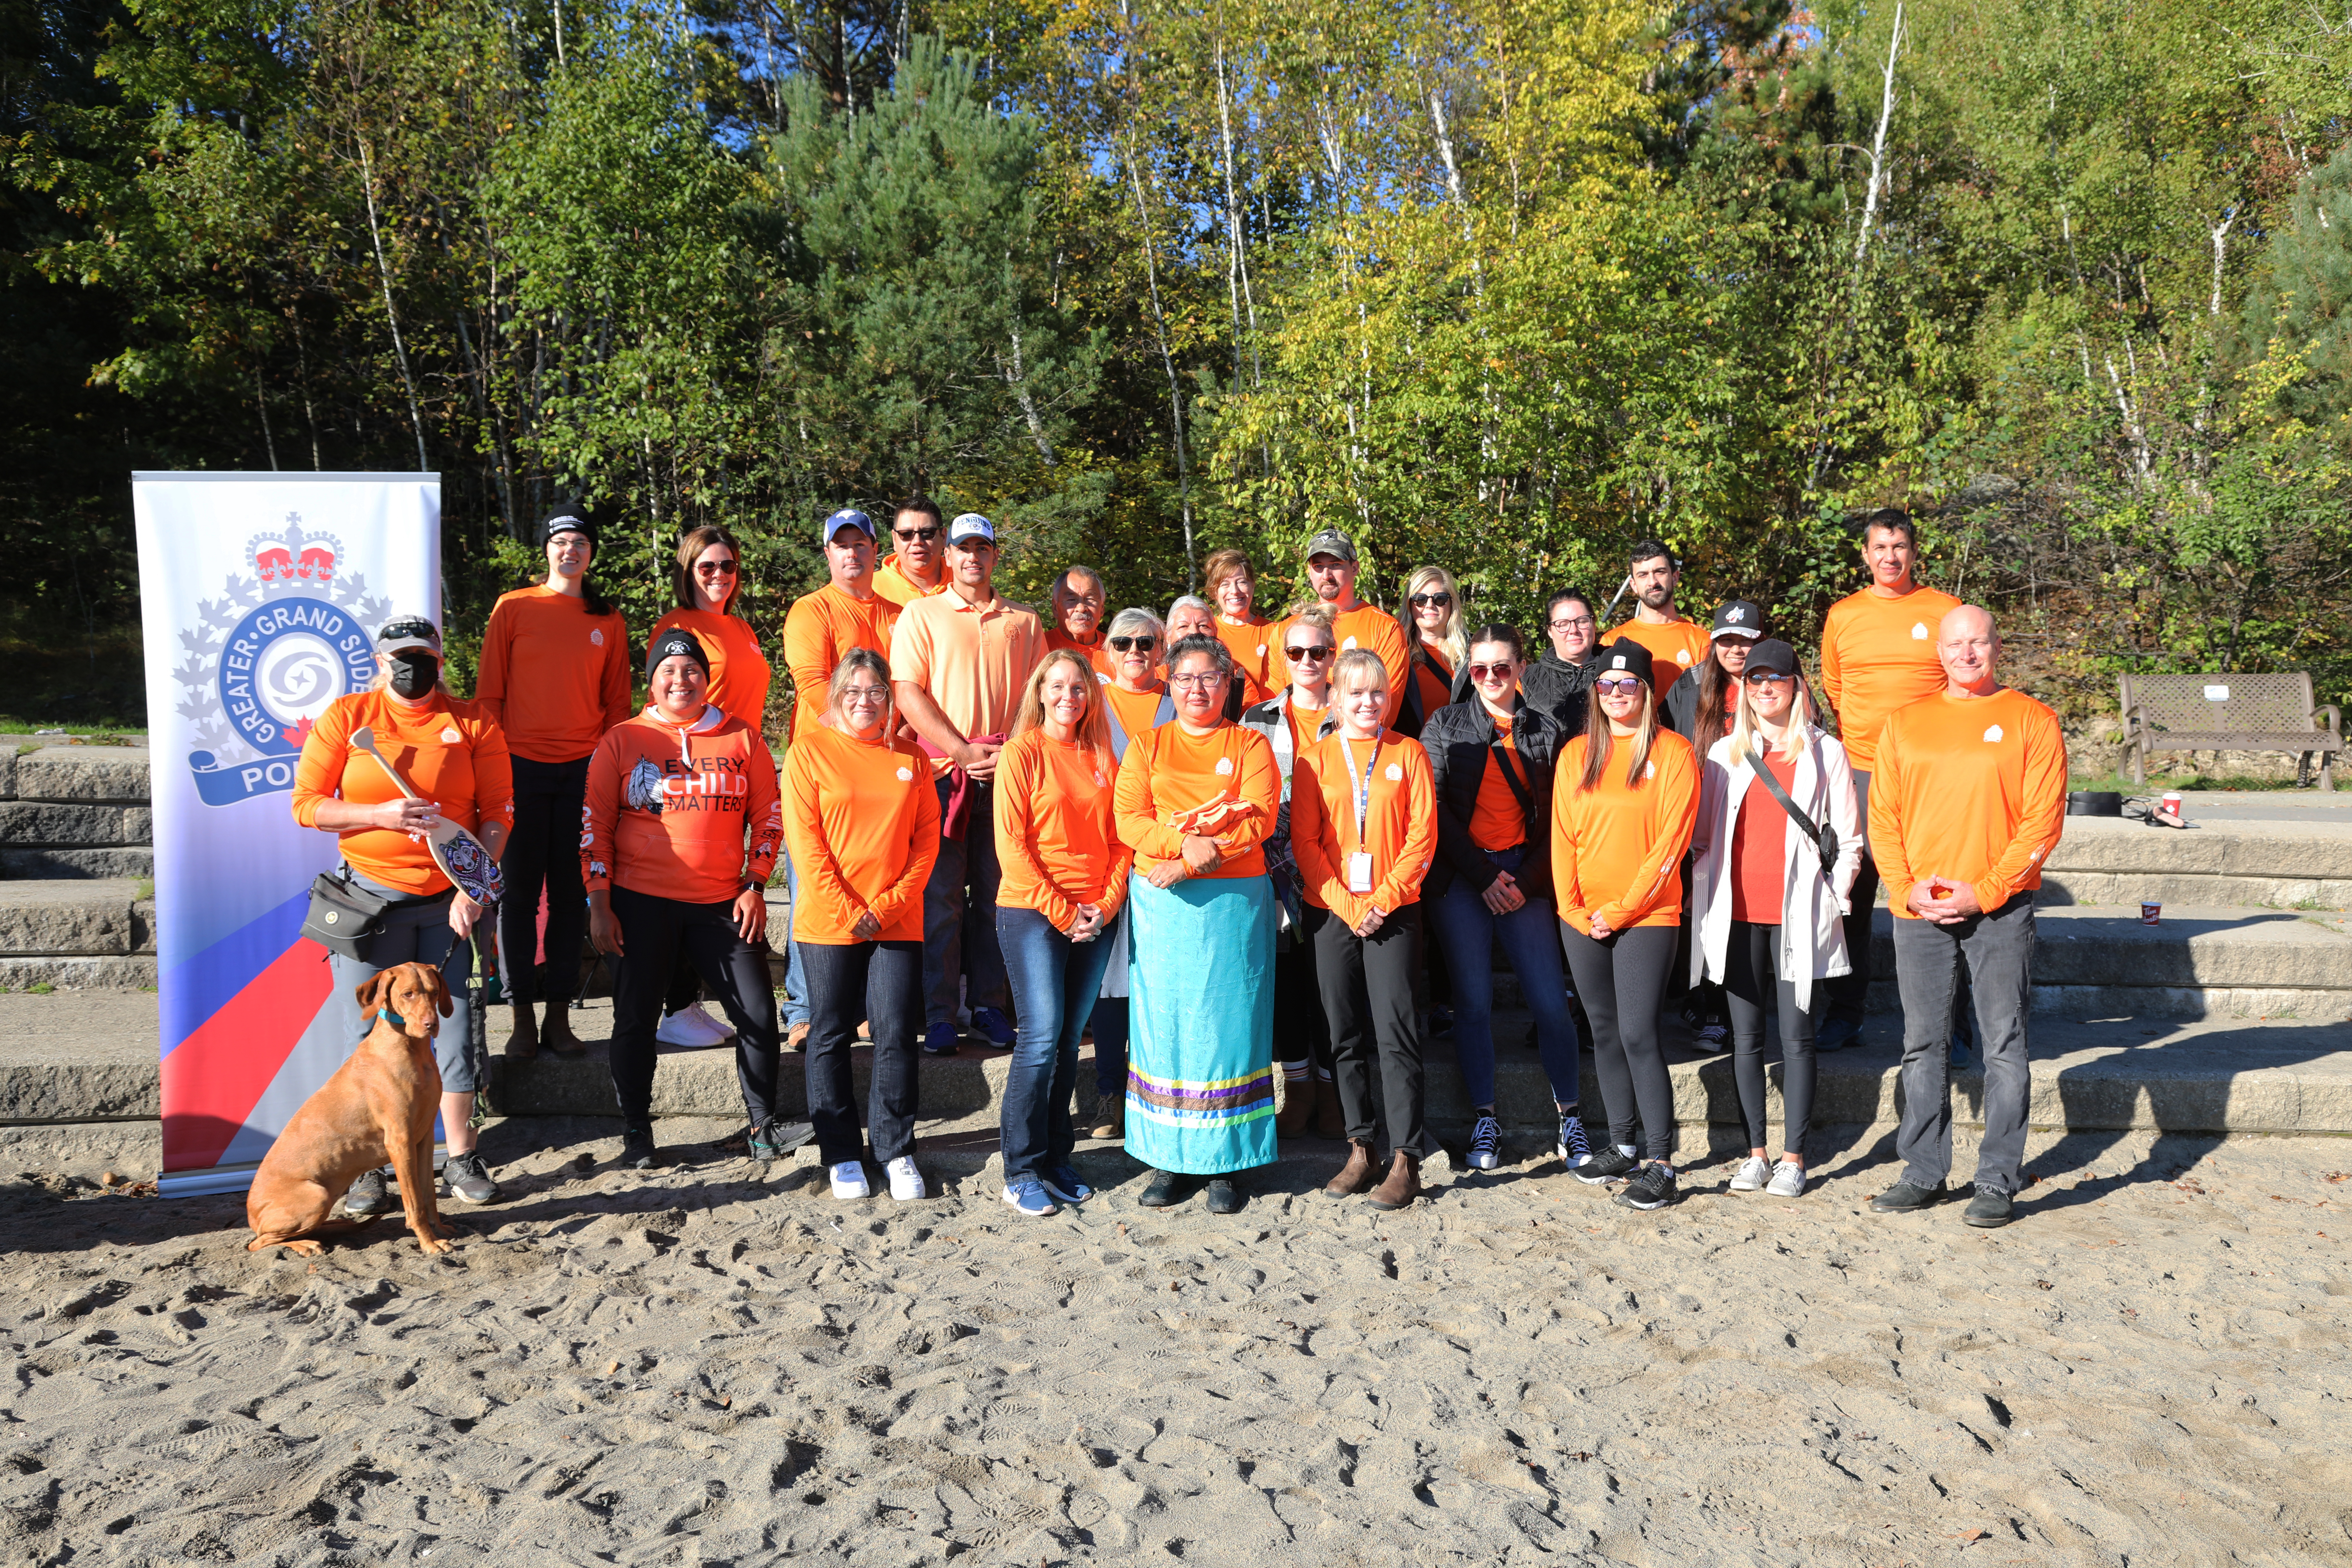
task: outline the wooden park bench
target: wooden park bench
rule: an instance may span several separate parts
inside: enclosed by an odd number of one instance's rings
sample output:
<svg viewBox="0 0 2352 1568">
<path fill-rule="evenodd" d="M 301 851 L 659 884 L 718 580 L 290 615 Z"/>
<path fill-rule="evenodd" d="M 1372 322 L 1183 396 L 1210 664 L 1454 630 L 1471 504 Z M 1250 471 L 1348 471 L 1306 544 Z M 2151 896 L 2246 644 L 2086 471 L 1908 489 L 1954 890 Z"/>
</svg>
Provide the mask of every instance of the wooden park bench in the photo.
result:
<svg viewBox="0 0 2352 1568">
<path fill-rule="evenodd" d="M 2120 679 L 2125 751 L 2135 784 L 2146 784 L 2146 762 L 2150 752 L 2272 751 L 2298 755 L 2298 784 L 2307 784 L 2315 754 L 2318 760 L 2320 788 L 2332 791 L 2332 757 L 2344 750 L 2339 710 L 2335 705 L 2315 708 L 2313 685 L 2307 671 L 2255 674 L 2124 674 Z"/>
</svg>

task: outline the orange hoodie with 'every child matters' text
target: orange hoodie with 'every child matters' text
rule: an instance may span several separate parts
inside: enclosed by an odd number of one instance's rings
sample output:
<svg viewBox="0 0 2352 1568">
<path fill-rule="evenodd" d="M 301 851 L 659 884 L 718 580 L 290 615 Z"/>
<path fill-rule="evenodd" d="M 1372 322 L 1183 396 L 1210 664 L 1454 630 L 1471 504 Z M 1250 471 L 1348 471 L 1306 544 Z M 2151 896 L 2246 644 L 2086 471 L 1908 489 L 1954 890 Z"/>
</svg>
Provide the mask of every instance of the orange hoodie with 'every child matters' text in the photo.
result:
<svg viewBox="0 0 2352 1568">
<path fill-rule="evenodd" d="M 765 886 L 782 846 L 782 821 L 774 762 L 757 731 L 709 705 L 693 724 L 674 724 L 651 707 L 605 733 L 590 760 L 580 848 L 586 887 L 592 891 L 616 885 L 635 893 L 701 905 L 733 900 L 747 888 Z"/>
</svg>

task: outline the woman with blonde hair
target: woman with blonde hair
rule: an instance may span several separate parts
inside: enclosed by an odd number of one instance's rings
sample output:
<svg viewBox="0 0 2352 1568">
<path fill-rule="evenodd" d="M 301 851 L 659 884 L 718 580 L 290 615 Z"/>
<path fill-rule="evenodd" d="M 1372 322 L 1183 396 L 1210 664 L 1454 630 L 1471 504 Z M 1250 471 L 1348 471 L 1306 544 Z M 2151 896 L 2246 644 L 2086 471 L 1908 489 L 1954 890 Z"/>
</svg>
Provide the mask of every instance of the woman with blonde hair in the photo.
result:
<svg viewBox="0 0 2352 1568">
<path fill-rule="evenodd" d="M 1405 687 L 1394 728 L 1404 735 L 1418 738 L 1430 715 L 1452 701 L 1456 673 L 1462 667 L 1467 653 L 1461 595 L 1454 577 L 1444 567 L 1424 564 L 1409 576 L 1400 621 L 1408 650 Z"/>
<path fill-rule="evenodd" d="M 1019 1030 L 1000 1110 L 1004 1202 L 1024 1215 L 1042 1216 L 1056 1213 L 1056 1201 L 1078 1204 L 1093 1194 L 1071 1165 L 1076 1135 L 1072 1114 L 1079 1046 L 1114 948 L 1109 937 L 1124 902 L 1132 854 L 1118 837 L 1112 799 L 1118 768 L 1110 739 L 1107 708 L 1088 658 L 1075 648 L 1050 652 L 1031 675 L 997 766 L 993 829 L 1003 875 L 997 896 L 997 931 L 1014 998 Z"/>
<path fill-rule="evenodd" d="M 1595 1063 L 1609 1112 L 1612 1145 L 1573 1172 L 1589 1184 L 1633 1176 L 1618 1201 L 1645 1211 L 1675 1201 L 1674 1094 L 1659 1036 L 1659 1020 L 1678 942 L 1683 889 L 1679 864 L 1692 836 L 1700 795 L 1696 760 L 1689 742 L 1659 724 L 1651 653 L 1638 643 L 1622 639 L 1603 648 L 1586 732 L 1563 749 L 1555 773 L 1551 868 L 1566 955 L 1591 1026 Z M 1637 1111 L 1651 1163 L 1643 1168 L 1633 1141 Z"/>
<path fill-rule="evenodd" d="M 1723 984 L 1731 1019 L 1735 1076 L 1751 1151 L 1731 1181 L 1731 1190 L 1794 1198 L 1805 1185 L 1804 1148 L 1815 1084 L 1814 1018 L 1821 981 L 1852 972 L 1843 926 L 1862 852 L 1857 792 L 1843 745 L 1822 731 L 1793 647 L 1769 637 L 1748 649 L 1731 733 L 1711 746 L 1702 771 L 1700 808 L 1694 835 L 1692 980 L 1712 979 Z M 1777 1002 L 1783 1059 L 1784 1143 L 1777 1167 L 1766 1160 L 1765 1010 Z"/>
</svg>

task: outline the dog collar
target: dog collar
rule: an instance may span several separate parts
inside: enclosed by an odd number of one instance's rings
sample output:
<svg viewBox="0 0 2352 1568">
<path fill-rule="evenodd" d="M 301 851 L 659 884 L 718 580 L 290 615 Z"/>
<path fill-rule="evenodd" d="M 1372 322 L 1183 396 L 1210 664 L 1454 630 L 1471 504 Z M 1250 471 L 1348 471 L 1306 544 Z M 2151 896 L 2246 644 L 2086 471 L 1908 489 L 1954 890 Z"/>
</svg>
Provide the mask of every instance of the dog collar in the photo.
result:
<svg viewBox="0 0 2352 1568">
<path fill-rule="evenodd" d="M 377 1016 L 378 1020 L 389 1024 L 404 1032 L 404 1019 L 387 1009 L 380 1007 Z"/>
</svg>

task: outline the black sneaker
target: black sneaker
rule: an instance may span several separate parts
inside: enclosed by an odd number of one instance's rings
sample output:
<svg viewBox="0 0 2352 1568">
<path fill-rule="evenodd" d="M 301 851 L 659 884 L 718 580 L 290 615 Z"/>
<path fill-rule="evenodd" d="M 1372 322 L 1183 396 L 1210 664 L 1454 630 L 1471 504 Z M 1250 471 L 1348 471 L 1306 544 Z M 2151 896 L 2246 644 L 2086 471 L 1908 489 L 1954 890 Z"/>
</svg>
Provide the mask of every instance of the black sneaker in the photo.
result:
<svg viewBox="0 0 2352 1568">
<path fill-rule="evenodd" d="M 1171 1171 L 1155 1170 L 1150 1182 L 1138 1201 L 1140 1207 L 1158 1208 L 1171 1206 L 1187 1194 L 1185 1179 Z"/>
<path fill-rule="evenodd" d="M 1664 1164 L 1654 1163 L 1646 1166 L 1614 1199 L 1618 1204 L 1639 1210 L 1654 1210 L 1675 1202 L 1678 1194 L 1675 1173 Z"/>
<path fill-rule="evenodd" d="M 805 1122 L 787 1122 L 772 1119 L 749 1134 L 748 1152 L 751 1158 L 764 1162 L 774 1162 L 812 1141 L 814 1137 L 813 1124 Z"/>
<path fill-rule="evenodd" d="M 1963 1217 L 1965 1224 L 1980 1228 L 1992 1228 L 2007 1226 L 2012 1218 L 2013 1201 L 2011 1195 L 1989 1185 L 1979 1184 L 1975 1195 L 1964 1210 Z"/>
<path fill-rule="evenodd" d="M 1708 1054 L 1719 1054 L 1729 1049 L 1732 1042 L 1728 1026 L 1721 1022 L 1710 1021 L 1698 1025 L 1694 1035 L 1694 1045 L 1696 1049 Z"/>
<path fill-rule="evenodd" d="M 1942 1201 L 1945 1194 L 1941 1187 L 1924 1187 L 1904 1181 L 1900 1181 L 1871 1199 L 1869 1206 L 1875 1213 L 1905 1213 L 1920 1211 Z"/>
<path fill-rule="evenodd" d="M 451 1195 L 469 1205 L 491 1202 L 500 1195 L 500 1189 L 489 1174 L 484 1161 L 478 1151 L 448 1156 L 444 1164 L 443 1176 Z"/>
<path fill-rule="evenodd" d="M 1578 1179 L 1589 1184 L 1599 1184 L 1623 1178 L 1636 1170 L 1640 1163 L 1638 1158 L 1625 1154 L 1612 1144 L 1572 1169 Z"/>
<path fill-rule="evenodd" d="M 354 1217 L 370 1217 L 388 1212 L 395 1206 L 383 1171 L 379 1168 L 362 1172 L 343 1197 L 343 1205 L 347 1214 Z"/>
<path fill-rule="evenodd" d="M 1207 1212 L 1216 1215 L 1227 1215 L 1239 1213 L 1244 1205 L 1244 1199 L 1235 1183 L 1228 1177 L 1214 1177 L 1207 1181 L 1205 1205 Z"/>
<path fill-rule="evenodd" d="M 625 1129 L 622 1152 L 619 1163 L 622 1168 L 641 1171 L 652 1169 L 661 1163 L 650 1126 L 631 1126 Z"/>
</svg>

